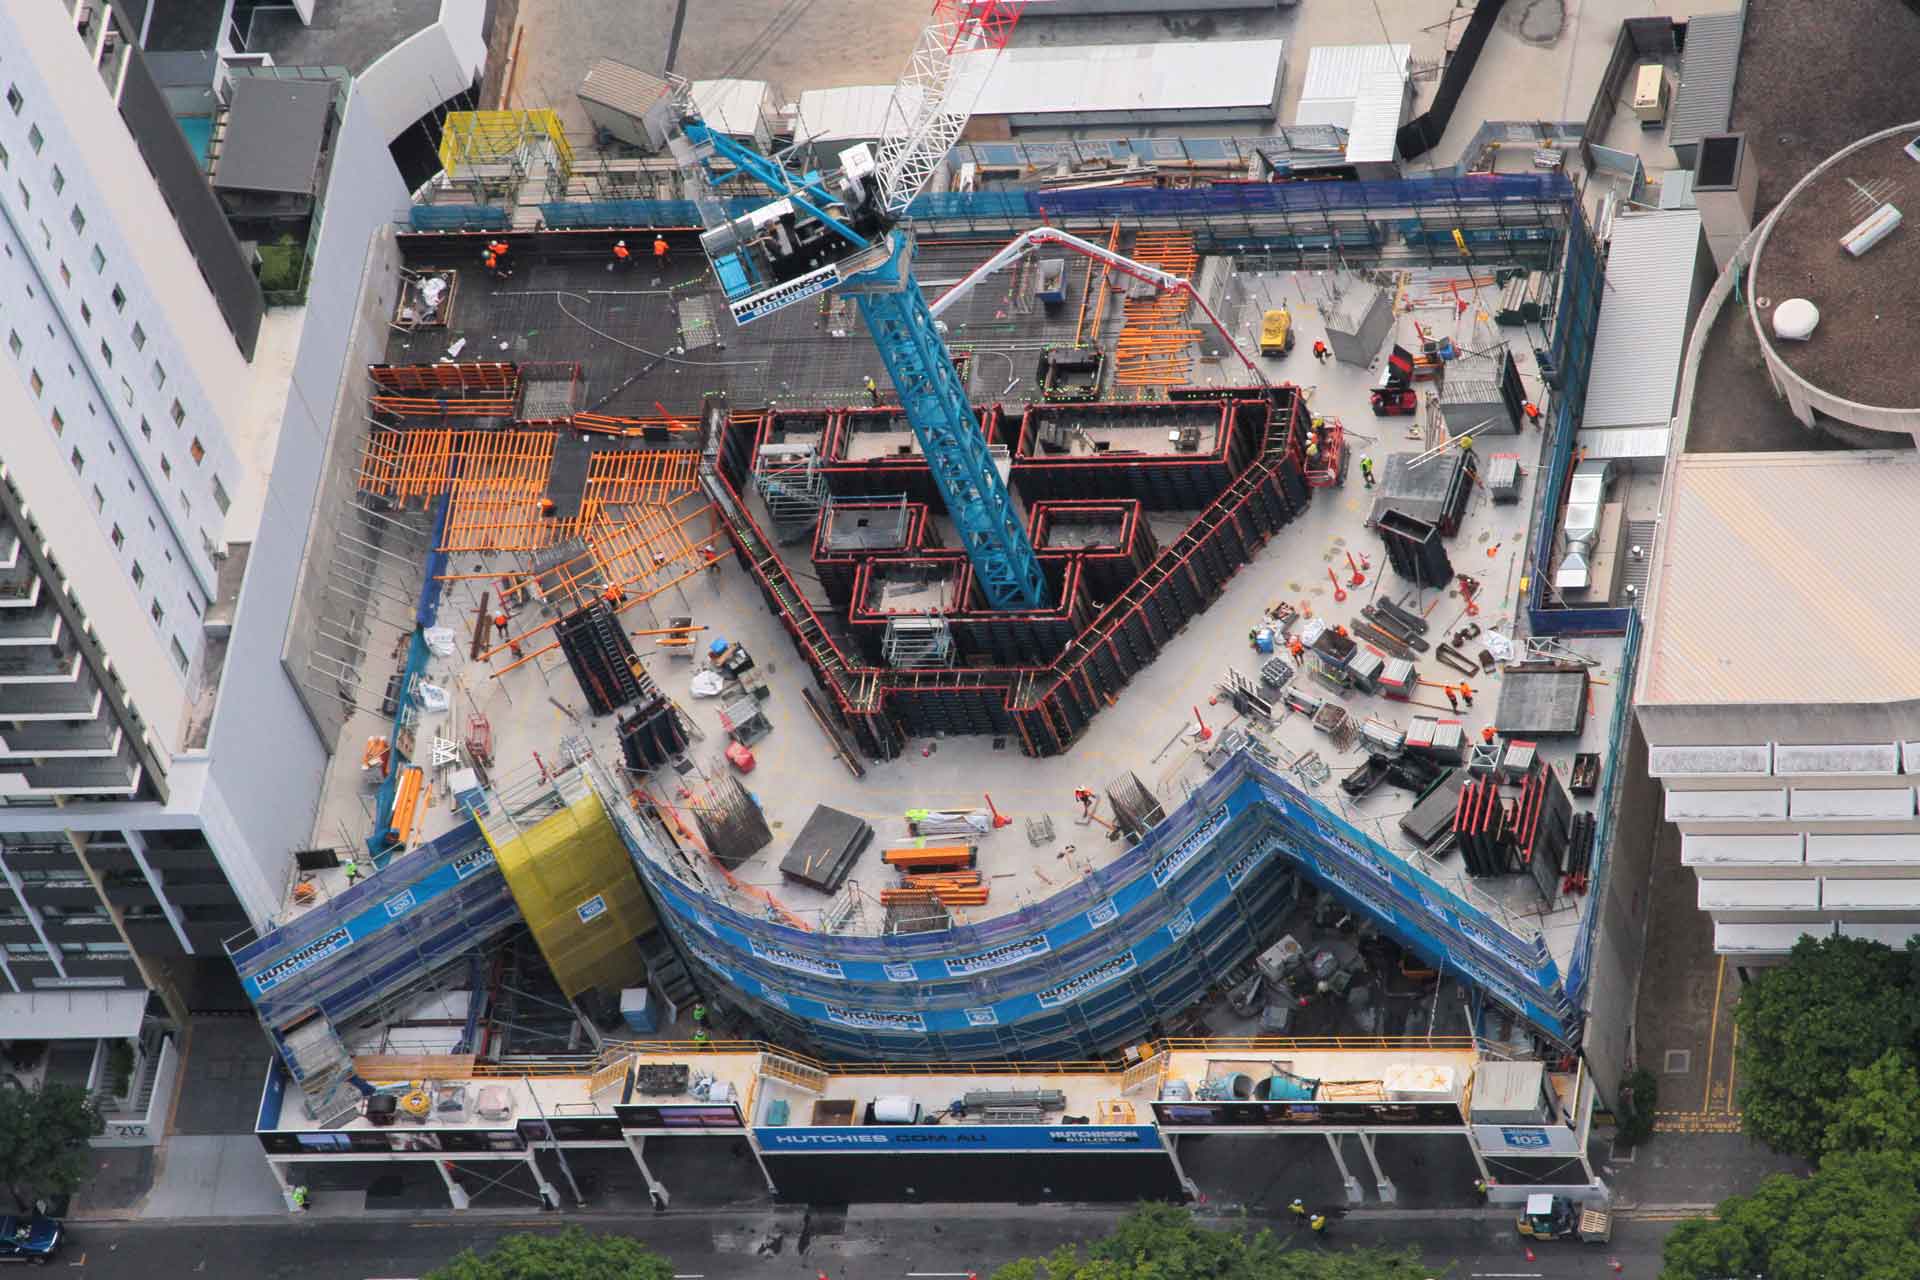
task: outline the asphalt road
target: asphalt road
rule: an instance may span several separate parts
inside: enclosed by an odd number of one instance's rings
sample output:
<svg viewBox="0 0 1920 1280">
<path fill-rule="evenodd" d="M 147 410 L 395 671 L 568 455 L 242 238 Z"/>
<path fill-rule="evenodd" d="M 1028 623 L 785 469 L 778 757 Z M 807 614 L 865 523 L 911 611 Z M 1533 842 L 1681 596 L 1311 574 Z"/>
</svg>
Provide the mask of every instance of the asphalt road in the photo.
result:
<svg viewBox="0 0 1920 1280">
<path fill-rule="evenodd" d="M 258 1219 L 74 1224 L 71 1248 L 59 1260 L 77 1280 L 180 1280 L 197 1274 L 243 1280 L 382 1280 L 420 1276 L 466 1246 L 481 1248 L 511 1231 L 555 1230 L 572 1221 L 594 1232 L 631 1233 L 671 1259 L 681 1277 L 723 1280 L 901 1280 L 987 1275 L 998 1265 L 1103 1231 L 1117 1215 L 1106 1209 L 1009 1207 L 948 1216 L 932 1208 L 861 1207 L 843 1221 L 828 1215 L 698 1212 L 638 1216 L 582 1213 L 526 1217 L 471 1214 L 323 1216 L 267 1223 Z M 1505 1216 L 1439 1211 L 1403 1214 L 1374 1211 L 1338 1222 L 1334 1243 L 1418 1244 L 1433 1267 L 1452 1262 L 1451 1280 L 1566 1280 L 1617 1275 L 1653 1277 L 1670 1221 L 1624 1221 L 1610 1246 L 1536 1245 L 1531 1263 Z"/>
</svg>

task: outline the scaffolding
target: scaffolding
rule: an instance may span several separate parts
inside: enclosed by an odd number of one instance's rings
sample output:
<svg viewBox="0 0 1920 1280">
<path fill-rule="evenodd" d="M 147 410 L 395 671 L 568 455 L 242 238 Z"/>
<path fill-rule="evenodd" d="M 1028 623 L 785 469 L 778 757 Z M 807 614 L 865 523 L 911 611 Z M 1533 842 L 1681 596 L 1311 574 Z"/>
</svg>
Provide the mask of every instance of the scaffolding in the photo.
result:
<svg viewBox="0 0 1920 1280">
<path fill-rule="evenodd" d="M 517 926 L 521 916 L 478 827 L 470 821 L 392 861 L 379 872 L 262 936 L 248 931 L 227 940 L 226 949 L 259 1018 L 308 1094 L 310 1114 L 321 1115 L 337 1081 L 327 1073 L 328 1041 L 339 1043 L 332 1030 L 395 1002 L 435 979 L 434 975 Z"/>
<path fill-rule="evenodd" d="M 1187 323 L 1191 302 L 1186 294 L 1166 292 L 1149 285 L 1137 285 L 1123 301 L 1124 324 L 1116 339 L 1114 352 L 1115 384 L 1121 387 L 1162 387 L 1187 383 L 1192 371 L 1191 351 L 1201 332 Z M 1182 279 L 1192 278 L 1200 264 L 1193 233 L 1178 231 L 1141 231 L 1133 242 L 1133 258 Z"/>
<path fill-rule="evenodd" d="M 549 199 L 564 199 L 573 172 L 573 153 L 557 113 L 550 109 L 517 111 L 451 111 L 444 120 L 439 156 L 447 182 L 469 188 L 483 202 L 494 196 L 517 200 L 522 186 L 532 180 L 545 188 Z"/>
<path fill-rule="evenodd" d="M 498 862 L 500 873 L 559 985 L 569 1000 L 589 990 L 616 991 L 642 983 L 646 967 L 633 941 L 656 926 L 657 919 L 602 798 L 591 785 L 584 770 L 576 767 L 550 777 L 550 795 L 536 798 L 532 806 L 511 807 L 505 797 L 481 819 L 481 829 Z"/>
</svg>

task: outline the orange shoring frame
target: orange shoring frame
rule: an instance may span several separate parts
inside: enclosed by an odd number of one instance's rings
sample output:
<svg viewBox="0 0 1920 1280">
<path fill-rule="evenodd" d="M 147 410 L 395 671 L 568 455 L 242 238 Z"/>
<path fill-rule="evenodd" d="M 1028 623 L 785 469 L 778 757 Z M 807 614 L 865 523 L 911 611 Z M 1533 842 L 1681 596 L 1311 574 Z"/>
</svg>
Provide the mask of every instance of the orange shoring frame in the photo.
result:
<svg viewBox="0 0 1920 1280">
<path fill-rule="evenodd" d="M 705 571 L 713 564 L 733 554 L 733 547 L 729 546 L 716 550 L 712 561 L 704 559 L 700 563 L 646 592 L 638 595 L 629 595 L 612 611 L 616 617 L 638 604 L 647 602 L 689 578 Z M 558 646 L 556 642 L 519 658 L 505 667 L 490 673 L 492 678 L 498 678 L 525 662 Z M 557 617 L 527 632 L 515 640 L 522 640 L 557 626 L 562 619 Z M 480 660 L 484 661 L 498 654 L 501 648 L 510 648 L 514 640 L 482 654 Z"/>
<path fill-rule="evenodd" d="M 1157 386 L 1186 381 L 1191 373 L 1191 346 L 1200 331 L 1185 327 L 1190 303 L 1184 294 L 1159 293 L 1139 299 L 1122 299 L 1125 322 L 1115 344 L 1115 384 L 1125 386 Z M 1190 232 L 1140 232 L 1134 240 L 1133 257 L 1174 274 L 1190 277 L 1199 262 Z"/>
<path fill-rule="evenodd" d="M 679 534 L 681 549 L 660 562 L 652 560 L 652 542 L 665 535 L 675 533 L 689 521 L 717 511 L 710 503 L 675 522 L 651 532 L 637 545 L 620 545 L 609 556 L 601 546 L 589 545 L 588 550 L 556 567 L 562 571 L 562 581 L 541 591 L 545 598 L 568 590 L 576 601 L 584 601 L 566 615 L 556 617 L 507 640 L 478 656 L 484 662 L 515 645 L 550 629 L 615 584 L 623 591 L 694 554 L 699 557 L 693 567 L 638 594 L 628 594 L 614 610 L 616 616 L 634 605 L 648 601 L 732 553 L 732 546 L 717 547 L 711 559 Z M 611 568 L 640 551 L 648 552 L 642 571 L 624 578 L 612 579 Z M 502 599 L 511 598 L 517 589 L 533 587 L 538 580 L 556 572 L 552 568 L 542 574 L 529 576 L 510 587 L 503 586 Z M 607 540 L 622 539 L 633 526 L 623 526 L 603 536 Z M 591 555 L 591 564 L 577 571 L 571 566 Z M 601 575 L 588 587 L 586 579 L 589 572 Z"/>
</svg>

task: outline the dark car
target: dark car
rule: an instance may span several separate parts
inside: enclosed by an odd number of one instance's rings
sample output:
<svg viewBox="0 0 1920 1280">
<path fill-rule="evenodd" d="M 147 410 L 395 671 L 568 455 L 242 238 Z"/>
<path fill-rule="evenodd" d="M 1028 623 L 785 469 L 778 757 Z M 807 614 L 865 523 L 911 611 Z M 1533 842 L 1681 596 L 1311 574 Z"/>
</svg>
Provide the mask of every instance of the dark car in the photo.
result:
<svg viewBox="0 0 1920 1280">
<path fill-rule="evenodd" d="M 22 1262 L 45 1265 L 55 1256 L 64 1238 L 63 1224 L 60 1220 L 36 1215 L 30 1218 L 8 1216 L 0 1218 L 0 1263 L 17 1263 Z"/>
</svg>

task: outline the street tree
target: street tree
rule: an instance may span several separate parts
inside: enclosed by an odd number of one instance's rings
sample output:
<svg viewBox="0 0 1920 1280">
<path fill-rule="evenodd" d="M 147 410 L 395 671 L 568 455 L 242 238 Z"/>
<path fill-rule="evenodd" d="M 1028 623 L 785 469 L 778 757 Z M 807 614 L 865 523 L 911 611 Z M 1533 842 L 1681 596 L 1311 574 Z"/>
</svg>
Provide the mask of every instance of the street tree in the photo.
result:
<svg viewBox="0 0 1920 1280">
<path fill-rule="evenodd" d="M 1780 1150 L 1812 1159 L 1820 1152 L 1830 1110 L 1849 1085 L 1848 1071 L 1869 1066 L 1890 1049 L 1910 1046 L 1920 1028 L 1920 984 L 1916 980 L 1914 952 L 1897 952 L 1879 943 L 1843 937 L 1802 938 L 1782 966 L 1763 970 L 1742 989 L 1735 1017 L 1741 1039 L 1739 1100 L 1747 1133 Z"/>
<path fill-rule="evenodd" d="M 84 1089 L 60 1083 L 45 1083 L 31 1090 L 10 1084 L 0 1086 L 0 1177 L 19 1212 L 28 1212 L 36 1198 L 67 1195 L 78 1189 L 87 1176 L 87 1140 L 103 1131 L 103 1121 Z"/>
<path fill-rule="evenodd" d="M 1920 1152 L 1920 1075 L 1909 1052 L 1891 1048 L 1872 1063 L 1849 1071 L 1844 1091 L 1828 1104 L 1824 1145 L 1828 1153 L 1873 1150 Z"/>
<path fill-rule="evenodd" d="M 1371 1280 L 1402 1280 L 1441 1273 L 1421 1267 L 1417 1250 L 1343 1249 L 1309 1237 L 1303 1226 L 1278 1234 L 1267 1229 L 1253 1234 L 1200 1226 L 1186 1209 L 1164 1204 L 1147 1204 L 1130 1214 L 1107 1236 L 1093 1240 L 1080 1247 L 1066 1246 L 1045 1257 L 1019 1259 L 994 1271 L 992 1280 Z"/>
<path fill-rule="evenodd" d="M 1750 1195 L 1732 1197 L 1719 1206 L 1717 1218 L 1686 1221 L 1667 1239 L 1660 1280 L 1823 1280 L 1843 1276 L 1851 1280 L 1906 1280 L 1920 1274 L 1920 1241 L 1912 1226 L 1920 1217 L 1920 1155 L 1913 1152 L 1863 1151 L 1829 1155 L 1814 1174 L 1804 1177 L 1780 1174 L 1768 1178 Z"/>
<path fill-rule="evenodd" d="M 589 1234 L 576 1226 L 554 1234 L 517 1234 L 504 1237 L 485 1255 L 468 1249 L 421 1280 L 673 1280 L 673 1265 L 637 1240 L 626 1236 Z"/>
</svg>

